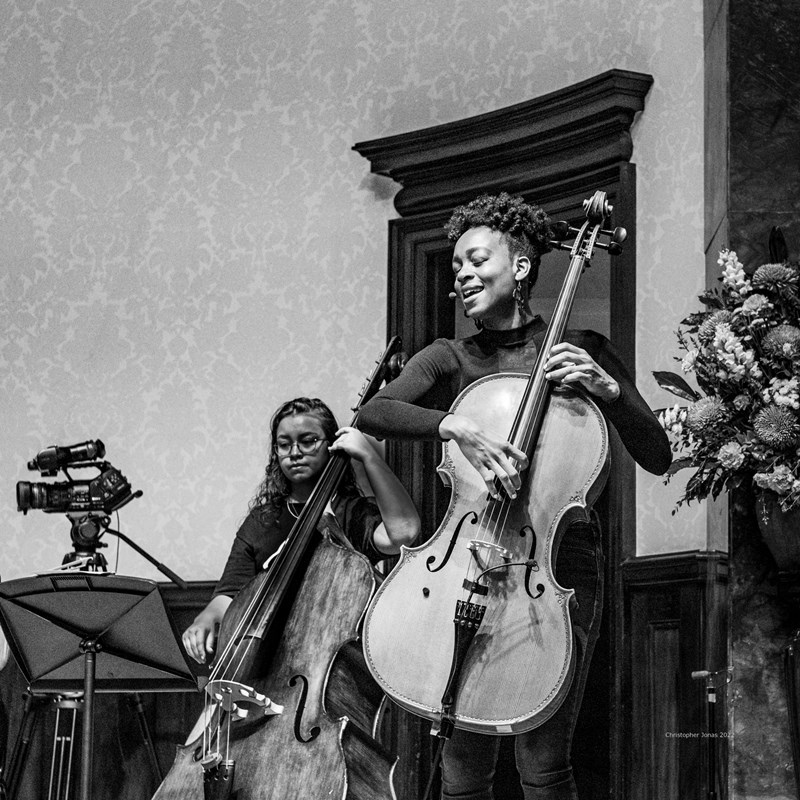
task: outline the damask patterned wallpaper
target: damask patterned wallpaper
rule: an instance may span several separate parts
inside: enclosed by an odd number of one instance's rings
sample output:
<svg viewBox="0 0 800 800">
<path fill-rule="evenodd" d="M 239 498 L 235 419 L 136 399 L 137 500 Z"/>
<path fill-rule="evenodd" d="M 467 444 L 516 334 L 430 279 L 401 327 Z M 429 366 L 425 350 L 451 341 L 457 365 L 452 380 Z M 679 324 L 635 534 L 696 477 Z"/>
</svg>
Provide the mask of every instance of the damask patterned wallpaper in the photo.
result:
<svg viewBox="0 0 800 800">
<path fill-rule="evenodd" d="M 0 389 L 0 553 L 0 574 L 5 580 L 55 566 L 71 547 L 68 521 L 61 515 L 17 514 L 13 485 L 19 480 L 40 480 L 24 466 L 41 447 L 102 437 L 110 460 L 144 495 L 120 512 L 121 529 L 186 579 L 215 579 L 265 463 L 268 417 L 278 403 L 296 394 L 322 395 L 344 422 L 363 378 L 382 348 L 385 332 L 386 220 L 392 217 L 394 185 L 373 177 L 351 144 L 504 107 L 616 67 L 653 73 L 656 82 L 634 132 L 639 179 L 639 375 L 647 397 L 656 405 L 667 403 L 648 380 L 650 369 L 671 368 L 674 328 L 702 282 L 702 9 L 698 0 L 653 4 L 635 0 L 543 0 L 367 2 L 363 0 L 223 0 L 217 3 L 165 0 L 113 3 L 97 0 L 0 0 L 0 254 Z M 703 529 L 697 514 L 676 524 L 669 514 L 676 491 L 647 478 L 639 482 L 641 550 L 702 547 Z M 155 569 L 123 543 L 118 571 L 158 579 Z M 105 553 L 114 565 L 116 544 Z"/>
</svg>

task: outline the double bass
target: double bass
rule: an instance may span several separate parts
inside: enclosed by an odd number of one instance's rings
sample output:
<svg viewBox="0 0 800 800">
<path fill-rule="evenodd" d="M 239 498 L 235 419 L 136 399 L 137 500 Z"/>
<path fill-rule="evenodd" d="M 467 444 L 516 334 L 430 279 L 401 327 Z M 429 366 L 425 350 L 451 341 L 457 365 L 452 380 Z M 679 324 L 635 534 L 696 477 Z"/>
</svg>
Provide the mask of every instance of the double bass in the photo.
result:
<svg viewBox="0 0 800 800">
<path fill-rule="evenodd" d="M 186 746 L 179 746 L 173 766 L 152 800 L 317 800 L 395 800 L 391 777 L 395 761 L 376 740 L 379 706 L 384 696 L 369 678 L 357 640 L 359 624 L 376 585 L 375 573 L 367 558 L 353 549 L 332 524 L 323 538 L 317 528 L 326 526 L 323 514 L 343 475 L 348 456 L 335 451 L 330 458 L 289 536 L 270 562 L 231 602 L 220 627 L 215 660 L 206 686 L 206 708 L 196 727 L 201 731 Z M 394 337 L 366 384 L 355 410 L 354 425 L 361 405 L 403 364 L 399 337 Z"/>
<path fill-rule="evenodd" d="M 559 543 L 568 526 L 577 520 L 588 520 L 591 507 L 602 489 L 608 472 L 608 429 L 598 406 L 582 391 L 564 387 L 553 388 L 544 371 L 550 349 L 563 340 L 579 280 L 597 246 L 618 254 L 625 237 L 625 229 L 603 230 L 612 210 L 603 191 L 583 202 L 587 218 L 579 230 L 557 222 L 554 246 L 571 250 L 570 266 L 531 375 L 504 372 L 481 378 L 462 391 L 449 410 L 472 418 L 482 429 L 519 447 L 528 457 L 530 465 L 515 500 L 508 497 L 497 481 L 498 499 L 486 494 L 486 485 L 455 444 L 445 441 L 438 471 L 451 492 L 449 507 L 438 530 L 422 546 L 402 549 L 400 561 L 378 589 L 365 618 L 363 641 L 368 667 L 381 687 L 400 707 L 434 722 L 434 732 L 447 739 L 454 727 L 486 734 L 517 734 L 540 726 L 555 713 L 569 690 L 574 667 L 570 606 L 575 591 L 558 585 L 553 567 Z M 571 246 L 564 242 L 572 232 L 577 235 Z"/>
</svg>

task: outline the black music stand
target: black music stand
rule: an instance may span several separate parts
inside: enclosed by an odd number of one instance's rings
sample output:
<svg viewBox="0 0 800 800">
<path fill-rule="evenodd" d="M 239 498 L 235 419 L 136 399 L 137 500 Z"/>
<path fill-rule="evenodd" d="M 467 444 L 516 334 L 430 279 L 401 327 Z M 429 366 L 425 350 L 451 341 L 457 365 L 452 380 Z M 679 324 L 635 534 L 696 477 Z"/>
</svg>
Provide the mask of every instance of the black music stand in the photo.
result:
<svg viewBox="0 0 800 800">
<path fill-rule="evenodd" d="M 79 571 L 59 572 L 0 583 L 0 620 L 11 650 L 32 692 L 48 693 L 84 692 L 80 799 L 91 800 L 93 725 L 93 697 L 95 692 L 197 691 L 197 683 L 190 664 L 179 643 L 178 635 L 155 582 L 131 577 Z"/>
</svg>

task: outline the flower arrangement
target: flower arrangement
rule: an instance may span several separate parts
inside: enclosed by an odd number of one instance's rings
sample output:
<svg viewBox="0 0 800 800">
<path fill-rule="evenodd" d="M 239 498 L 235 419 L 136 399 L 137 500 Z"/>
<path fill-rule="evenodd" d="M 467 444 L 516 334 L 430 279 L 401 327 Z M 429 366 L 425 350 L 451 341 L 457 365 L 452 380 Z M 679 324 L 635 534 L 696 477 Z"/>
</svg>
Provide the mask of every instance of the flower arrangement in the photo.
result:
<svg viewBox="0 0 800 800">
<path fill-rule="evenodd" d="M 756 491 L 773 491 L 786 511 L 800 504 L 800 264 L 788 262 L 781 232 L 774 228 L 769 247 L 776 263 L 764 264 L 748 274 L 732 250 L 722 250 L 718 262 L 722 271 L 719 287 L 704 292 L 699 298 L 705 309 L 682 320 L 677 335 L 684 356 L 680 360 L 683 373 L 693 373 L 704 396 L 695 391 L 681 375 L 668 372 L 653 372 L 658 384 L 691 404 L 664 409 L 658 416 L 678 455 L 666 479 L 682 468 L 695 467 L 680 503 L 717 495 L 752 480 Z"/>
</svg>

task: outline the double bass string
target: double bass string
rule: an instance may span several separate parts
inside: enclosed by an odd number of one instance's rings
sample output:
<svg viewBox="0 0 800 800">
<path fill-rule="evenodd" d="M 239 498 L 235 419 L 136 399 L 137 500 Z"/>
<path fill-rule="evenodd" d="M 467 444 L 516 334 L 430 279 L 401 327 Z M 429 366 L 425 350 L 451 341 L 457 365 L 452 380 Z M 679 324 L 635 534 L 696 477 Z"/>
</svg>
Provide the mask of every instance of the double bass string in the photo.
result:
<svg viewBox="0 0 800 800">
<path fill-rule="evenodd" d="M 307 540 L 311 524 L 316 518 L 316 512 L 338 483 L 342 470 L 335 467 L 335 461 L 342 461 L 339 456 L 328 463 L 300 517 L 287 538 L 286 544 L 276 555 L 263 582 L 249 602 L 212 670 L 208 680 L 233 680 L 245 661 L 252 647 L 257 641 L 255 637 L 247 637 L 248 641 L 242 646 L 241 639 L 245 633 L 255 622 L 267 598 L 277 592 L 280 597 L 288 582 L 286 564 L 300 557 L 303 543 Z M 217 702 L 207 693 L 204 705 L 203 752 L 208 754 L 215 738 L 221 747 L 221 728 L 223 721 L 222 714 L 216 715 L 216 726 L 212 725 L 214 718 L 212 706 Z M 226 728 L 226 751 L 230 750 L 230 719 Z"/>
<path fill-rule="evenodd" d="M 281 549 L 268 569 L 268 574 L 243 613 L 210 675 L 210 680 L 233 679 L 249 654 L 251 648 L 257 641 L 255 637 L 247 637 L 248 641 L 242 646 L 241 639 L 247 630 L 254 624 L 268 596 L 281 597 L 286 589 L 293 571 L 290 567 L 300 559 L 305 549 L 304 545 L 313 531 L 315 522 L 338 483 L 344 467 L 344 457 L 335 454 L 326 466 L 306 505 Z"/>
</svg>

